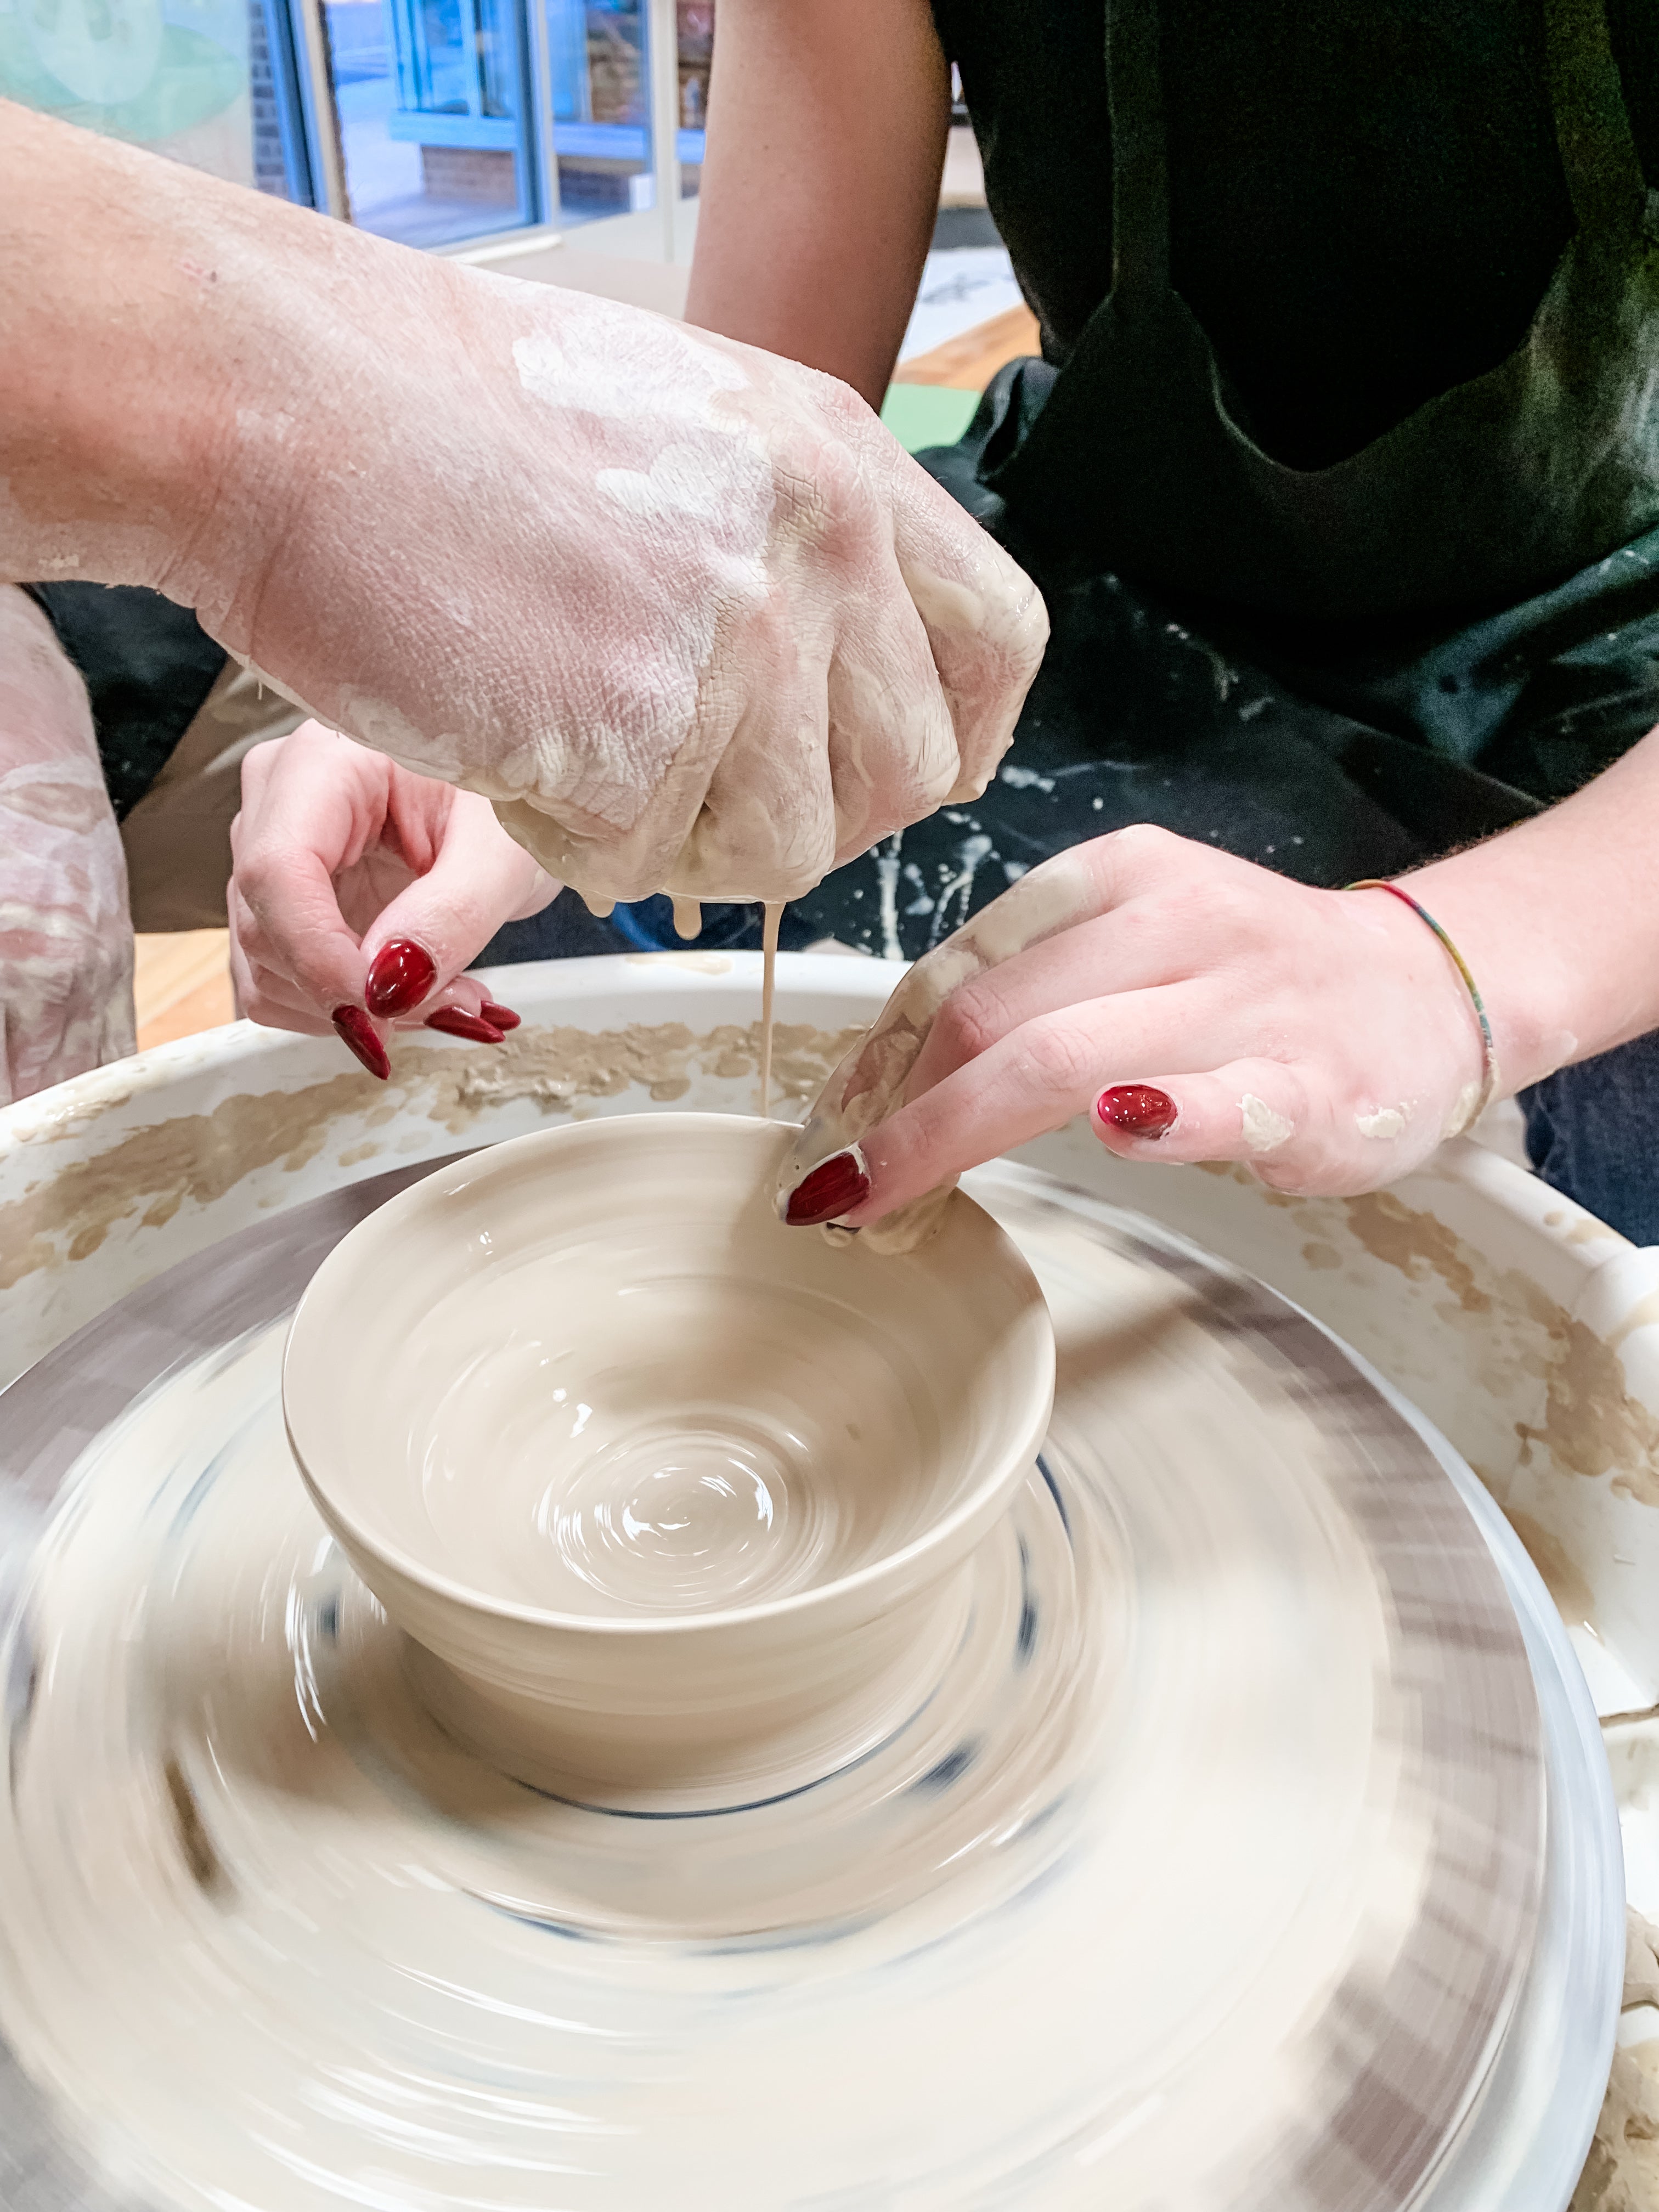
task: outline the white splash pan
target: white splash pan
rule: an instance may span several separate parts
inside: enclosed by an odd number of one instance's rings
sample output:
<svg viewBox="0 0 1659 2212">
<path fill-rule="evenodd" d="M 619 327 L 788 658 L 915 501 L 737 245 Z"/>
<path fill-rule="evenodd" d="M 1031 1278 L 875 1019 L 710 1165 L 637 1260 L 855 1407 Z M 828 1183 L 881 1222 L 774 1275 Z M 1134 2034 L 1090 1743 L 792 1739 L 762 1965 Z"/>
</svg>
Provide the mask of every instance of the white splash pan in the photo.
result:
<svg viewBox="0 0 1659 2212">
<path fill-rule="evenodd" d="M 1639 1250 L 1512 1164 L 1468 1142 L 1455 1143 L 1389 1192 L 1355 1200 L 1292 1199 L 1264 1190 L 1241 1170 L 1132 1166 L 1111 1158 L 1080 1124 L 1025 1148 L 1017 1158 L 1164 1223 L 1257 1275 L 1334 1330 L 1450 1442 L 1508 1516 L 1561 1611 L 1602 1724 L 1619 1798 L 1631 1902 L 1659 1919 L 1659 1249 Z M 5 1382 L 128 1291 L 249 1223 L 385 1169 L 523 1133 L 550 1118 L 666 1107 L 753 1111 L 750 1029 L 759 1004 L 759 956 L 665 953 L 498 969 L 493 988 L 526 1018 L 507 1050 L 400 1039 L 389 1085 L 350 1068 L 339 1045 L 237 1024 L 139 1055 L 0 1112 L 0 1383 Z M 870 959 L 784 955 L 777 977 L 785 1110 L 799 1113 L 837 1049 L 835 1035 L 869 1021 L 902 970 Z M 1607 2059 L 1599 2033 L 1534 2055 L 1536 2097 Z M 1626 2014 L 1622 2042 L 1659 2036 L 1659 2012 Z M 1563 2204 L 1569 2191 L 1534 2172 L 1525 2201 Z M 1559 1693 L 1587 1725 L 1578 1684 L 1565 1679 Z M 1576 2168 L 1583 2144 L 1560 2144 L 1560 2162 Z"/>
</svg>

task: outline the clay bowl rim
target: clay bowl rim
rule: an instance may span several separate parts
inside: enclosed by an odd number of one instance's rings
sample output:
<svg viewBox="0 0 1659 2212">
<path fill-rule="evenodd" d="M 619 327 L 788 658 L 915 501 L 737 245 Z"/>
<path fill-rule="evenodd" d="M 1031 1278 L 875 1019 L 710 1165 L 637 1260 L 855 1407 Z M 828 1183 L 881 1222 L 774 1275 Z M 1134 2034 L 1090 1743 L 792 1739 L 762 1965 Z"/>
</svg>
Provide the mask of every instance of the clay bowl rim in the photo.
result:
<svg viewBox="0 0 1659 2212">
<path fill-rule="evenodd" d="M 897 1577 L 931 1551 L 948 1554 L 940 1575 L 959 1562 L 949 1555 L 953 1538 L 1004 1497 L 1005 1504 L 1035 1464 L 1051 1420 L 1058 1360 L 1051 1316 L 1035 1273 L 1018 1246 L 989 1212 L 959 1188 L 951 1193 L 946 1218 L 969 1208 L 1023 1292 L 1018 1312 L 1037 1319 L 1030 1401 L 1036 1409 L 987 1475 L 945 1516 L 902 1547 L 831 1582 L 755 1605 L 709 1612 L 638 1616 L 570 1613 L 490 1595 L 416 1559 L 400 1547 L 371 1534 L 314 1478 L 295 1433 L 290 1411 L 290 1378 L 301 1325 L 320 1281 L 349 1248 L 364 1249 L 372 1231 L 477 1180 L 482 1165 L 574 1139 L 600 1142 L 619 1128 L 661 1130 L 669 1114 L 632 1113 L 563 1124 L 485 1146 L 398 1193 L 352 1228 L 319 1264 L 293 1313 L 284 1343 L 280 1389 L 285 1434 L 301 1480 L 326 1524 L 347 1550 L 388 1569 L 417 1592 L 481 1616 L 572 1637 L 690 1637 L 805 1616 Z M 698 1111 L 672 1115 L 678 1125 L 777 1131 L 780 1152 L 799 1133 L 794 1124 L 744 1115 Z M 890 1255 L 880 1261 L 883 1267 L 904 1267 L 908 1255 Z"/>
</svg>

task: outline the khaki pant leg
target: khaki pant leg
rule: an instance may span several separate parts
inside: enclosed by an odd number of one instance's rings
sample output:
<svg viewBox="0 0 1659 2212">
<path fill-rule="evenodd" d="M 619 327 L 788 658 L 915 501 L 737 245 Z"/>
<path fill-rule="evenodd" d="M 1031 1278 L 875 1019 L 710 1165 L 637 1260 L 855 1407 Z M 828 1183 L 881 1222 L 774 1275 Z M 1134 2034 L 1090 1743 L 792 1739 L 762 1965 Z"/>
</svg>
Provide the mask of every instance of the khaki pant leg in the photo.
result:
<svg viewBox="0 0 1659 2212">
<path fill-rule="evenodd" d="M 185 931 L 227 926 L 226 891 L 231 872 L 230 825 L 240 807 L 241 760 L 256 743 L 288 733 L 307 718 L 305 712 L 274 693 L 234 660 L 228 660 L 156 781 L 122 823 L 134 927 L 140 933 Z"/>
</svg>

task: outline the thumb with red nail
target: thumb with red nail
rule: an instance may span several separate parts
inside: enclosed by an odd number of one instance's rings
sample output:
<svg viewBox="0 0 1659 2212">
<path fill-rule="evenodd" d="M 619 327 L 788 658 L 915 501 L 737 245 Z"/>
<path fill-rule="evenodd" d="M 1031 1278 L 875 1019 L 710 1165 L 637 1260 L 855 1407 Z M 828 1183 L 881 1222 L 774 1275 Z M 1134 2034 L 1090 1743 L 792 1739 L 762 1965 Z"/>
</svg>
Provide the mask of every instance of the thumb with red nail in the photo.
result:
<svg viewBox="0 0 1659 2212">
<path fill-rule="evenodd" d="M 488 800 L 414 773 L 311 721 L 285 738 L 254 748 L 243 762 L 242 807 L 231 832 L 234 868 L 228 892 L 232 972 L 244 1013 L 269 1025 L 316 1035 L 336 1034 L 362 1066 L 384 1080 L 392 1067 L 386 1043 L 393 1029 L 424 1028 L 477 1042 L 499 1044 L 519 1021 L 515 1012 L 491 1000 L 486 984 L 462 971 L 504 922 L 539 912 L 560 888 L 500 827 Z"/>
</svg>

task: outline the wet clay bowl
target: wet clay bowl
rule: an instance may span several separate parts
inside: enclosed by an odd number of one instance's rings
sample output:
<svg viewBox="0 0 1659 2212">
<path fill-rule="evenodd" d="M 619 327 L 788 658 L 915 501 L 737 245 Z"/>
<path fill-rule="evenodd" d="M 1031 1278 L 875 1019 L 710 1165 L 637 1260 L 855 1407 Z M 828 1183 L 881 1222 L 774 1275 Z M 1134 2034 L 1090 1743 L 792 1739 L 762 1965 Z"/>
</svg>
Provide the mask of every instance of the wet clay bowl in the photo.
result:
<svg viewBox="0 0 1659 2212">
<path fill-rule="evenodd" d="M 983 1211 L 957 1193 L 937 1237 L 914 1255 L 882 1257 L 778 1222 L 770 1188 L 794 1131 L 736 1116 L 682 1114 L 605 1118 L 508 1141 L 430 1176 L 362 1221 L 319 1267 L 295 1316 L 283 1363 L 283 1411 L 298 1467 L 323 1517 L 398 1629 L 418 1694 L 451 1734 L 519 1779 L 589 1802 L 685 1808 L 743 1802 L 796 1788 L 865 1753 L 923 1703 L 966 1626 L 970 1556 L 1030 1468 L 1051 1413 L 1055 1352 L 1043 1297 L 1018 1249 Z"/>
</svg>

